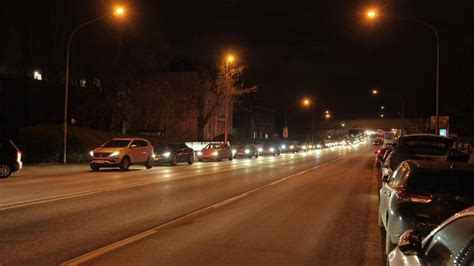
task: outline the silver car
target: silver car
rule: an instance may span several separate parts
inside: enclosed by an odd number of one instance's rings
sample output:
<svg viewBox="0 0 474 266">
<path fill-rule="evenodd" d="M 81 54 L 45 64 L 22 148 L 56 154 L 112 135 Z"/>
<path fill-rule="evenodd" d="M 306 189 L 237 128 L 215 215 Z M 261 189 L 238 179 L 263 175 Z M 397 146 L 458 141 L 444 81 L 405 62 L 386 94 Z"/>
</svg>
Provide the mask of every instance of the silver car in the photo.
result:
<svg viewBox="0 0 474 266">
<path fill-rule="evenodd" d="M 385 178 L 379 196 L 379 226 L 384 227 L 386 232 L 386 244 L 385 249 L 387 254 L 394 248 L 401 234 L 410 228 L 419 231 L 422 235 L 426 235 L 450 216 L 474 204 L 474 166 L 463 163 L 456 163 L 437 161 L 408 160 L 401 163 L 390 178 Z"/>
<path fill-rule="evenodd" d="M 435 229 L 421 242 L 422 236 L 418 233 L 412 230 L 406 231 L 400 238 L 399 244 L 389 255 L 387 260 L 388 264 L 393 266 L 412 265 L 474 265 L 474 206 L 452 216 Z"/>
</svg>

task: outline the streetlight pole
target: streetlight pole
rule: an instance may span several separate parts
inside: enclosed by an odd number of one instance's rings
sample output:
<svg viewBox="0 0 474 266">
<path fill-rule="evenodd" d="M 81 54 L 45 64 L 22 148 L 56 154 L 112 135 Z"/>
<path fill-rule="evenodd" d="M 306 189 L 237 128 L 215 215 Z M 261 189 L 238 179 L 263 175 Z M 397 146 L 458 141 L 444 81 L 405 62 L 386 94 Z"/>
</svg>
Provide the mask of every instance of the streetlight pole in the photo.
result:
<svg viewBox="0 0 474 266">
<path fill-rule="evenodd" d="M 66 55 L 65 79 L 65 86 L 64 106 L 63 129 L 63 163 L 66 164 L 67 162 L 67 144 L 68 122 L 68 105 L 69 83 L 69 72 L 70 50 L 70 46 L 73 38 L 76 33 L 84 27 L 94 23 L 102 20 L 108 17 L 112 16 L 112 14 L 107 14 L 83 23 L 77 27 L 70 33 L 67 44 Z M 117 16 L 122 16 L 125 12 L 125 8 L 118 6 L 115 9 L 114 14 Z"/>
<path fill-rule="evenodd" d="M 224 98 L 224 106 L 225 104 L 224 110 L 225 114 L 224 127 L 224 143 L 227 144 L 228 142 L 228 137 L 229 117 L 229 101 L 230 79 L 229 64 L 233 62 L 235 58 L 231 55 L 229 55 L 226 59 L 225 81 Z"/>
<path fill-rule="evenodd" d="M 440 41 L 439 34 L 436 28 L 432 25 L 426 22 L 421 20 L 402 17 L 396 16 L 391 16 L 386 16 L 386 17 L 403 21 L 413 22 L 421 24 L 427 27 L 432 31 L 435 36 L 436 40 L 436 66 L 435 89 L 435 98 L 436 98 L 435 102 L 436 122 L 435 124 L 436 134 L 439 134 L 439 87 L 440 65 Z M 374 19 L 378 16 L 377 11 L 373 9 L 368 11 L 366 15 L 370 19 Z"/>
<path fill-rule="evenodd" d="M 77 27 L 70 33 L 67 44 L 66 55 L 65 79 L 65 87 L 64 106 L 63 129 L 63 163 L 66 164 L 67 162 L 67 144 L 68 122 L 68 104 L 69 82 L 69 71 L 70 51 L 70 47 L 73 36 L 80 30 L 86 26 L 96 22 L 104 19 L 110 15 L 106 15 L 86 22 L 82 24 Z"/>
<path fill-rule="evenodd" d="M 418 23 L 423 25 L 427 27 L 432 31 L 435 36 L 436 40 L 436 67 L 435 88 L 435 92 L 436 98 L 435 103 L 436 119 L 435 126 L 436 134 L 439 134 L 439 87 L 440 65 L 440 42 L 439 33 L 436 28 L 432 25 L 426 22 L 421 20 L 402 17 L 394 16 L 388 16 L 391 18 L 397 19 L 399 20 Z"/>
</svg>

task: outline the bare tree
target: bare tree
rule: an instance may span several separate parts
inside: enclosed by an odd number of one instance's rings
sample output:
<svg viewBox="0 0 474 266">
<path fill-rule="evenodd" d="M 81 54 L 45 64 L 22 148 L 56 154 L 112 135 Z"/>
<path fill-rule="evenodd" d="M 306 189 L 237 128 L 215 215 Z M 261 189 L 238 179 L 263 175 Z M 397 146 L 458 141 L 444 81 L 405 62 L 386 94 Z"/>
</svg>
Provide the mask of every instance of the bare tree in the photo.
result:
<svg viewBox="0 0 474 266">
<path fill-rule="evenodd" d="M 256 86 L 248 88 L 237 85 L 240 83 L 241 77 L 245 68 L 244 66 L 236 67 L 228 67 L 225 62 L 221 62 L 214 71 L 207 71 L 201 72 L 199 76 L 200 80 L 200 85 L 199 87 L 197 104 L 198 110 L 198 140 L 204 140 L 204 130 L 210 119 L 218 107 L 223 104 L 226 93 L 227 92 L 230 102 L 234 102 L 241 97 L 247 94 L 255 92 L 257 88 Z"/>
</svg>

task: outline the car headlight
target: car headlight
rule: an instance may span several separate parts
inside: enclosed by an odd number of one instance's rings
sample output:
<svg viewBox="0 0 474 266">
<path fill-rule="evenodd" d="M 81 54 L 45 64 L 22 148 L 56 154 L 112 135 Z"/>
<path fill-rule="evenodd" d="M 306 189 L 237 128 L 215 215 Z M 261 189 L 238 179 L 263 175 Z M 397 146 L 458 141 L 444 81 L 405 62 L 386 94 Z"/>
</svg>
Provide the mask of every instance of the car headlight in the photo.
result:
<svg viewBox="0 0 474 266">
<path fill-rule="evenodd" d="M 250 150 L 249 149 L 245 149 L 244 153 L 245 151 L 245 154 L 249 154 L 250 152 Z"/>
<path fill-rule="evenodd" d="M 153 160 L 155 157 L 156 159 L 156 154 L 154 152 L 152 155 Z"/>
<path fill-rule="evenodd" d="M 234 149 L 232 149 L 232 153 L 235 154 L 237 151 Z"/>
<path fill-rule="evenodd" d="M 163 156 L 167 158 L 170 157 L 171 153 L 170 152 L 166 152 L 162 154 L 164 155 Z"/>
<path fill-rule="evenodd" d="M 202 156 L 202 152 L 200 151 L 198 151 L 197 154 L 198 156 Z"/>
<path fill-rule="evenodd" d="M 281 148 L 282 149 L 286 149 L 286 145 L 282 145 Z"/>
<path fill-rule="evenodd" d="M 109 155 L 110 157 L 114 157 L 119 155 L 119 151 L 115 151 L 117 152 L 114 152 Z"/>
<path fill-rule="evenodd" d="M 218 156 L 219 153 L 216 151 L 214 152 L 212 152 L 213 157 L 214 156 Z"/>
<path fill-rule="evenodd" d="M 272 146 L 269 150 L 270 152 L 274 152 L 275 150 Z"/>
<path fill-rule="evenodd" d="M 262 148 L 258 148 L 258 151 L 261 152 L 264 150 Z"/>
<path fill-rule="evenodd" d="M 303 144 L 302 149 L 306 149 L 308 147 L 304 145 Z"/>
<path fill-rule="evenodd" d="M 291 144 L 290 149 L 294 149 L 294 145 L 292 145 Z"/>
<path fill-rule="evenodd" d="M 94 155 L 94 151 L 90 151 L 89 154 L 89 155 L 93 157 Z"/>
</svg>

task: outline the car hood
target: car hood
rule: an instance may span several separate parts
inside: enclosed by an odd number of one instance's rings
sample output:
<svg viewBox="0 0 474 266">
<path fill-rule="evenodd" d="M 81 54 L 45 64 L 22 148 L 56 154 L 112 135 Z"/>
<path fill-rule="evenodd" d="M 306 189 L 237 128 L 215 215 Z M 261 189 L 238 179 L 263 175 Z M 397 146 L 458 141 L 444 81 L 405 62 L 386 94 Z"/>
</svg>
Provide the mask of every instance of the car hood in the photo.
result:
<svg viewBox="0 0 474 266">
<path fill-rule="evenodd" d="M 95 148 L 94 152 L 109 153 L 112 153 L 117 151 L 121 151 L 125 149 L 128 149 L 126 148 L 108 148 L 100 147 L 96 149 Z"/>
</svg>

